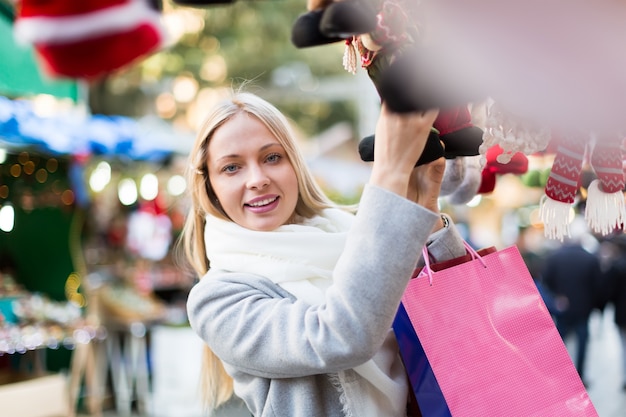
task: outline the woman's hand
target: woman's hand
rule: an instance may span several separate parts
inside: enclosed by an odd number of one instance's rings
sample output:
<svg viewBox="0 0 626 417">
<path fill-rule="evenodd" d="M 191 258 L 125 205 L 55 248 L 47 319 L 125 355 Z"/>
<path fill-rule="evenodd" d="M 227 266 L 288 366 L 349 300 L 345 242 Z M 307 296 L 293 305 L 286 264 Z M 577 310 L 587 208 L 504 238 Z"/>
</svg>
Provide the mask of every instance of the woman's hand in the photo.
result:
<svg viewBox="0 0 626 417">
<path fill-rule="evenodd" d="M 439 214 L 439 206 L 438 201 L 446 165 L 445 158 L 441 157 L 431 162 L 414 168 L 410 177 L 407 197 L 413 201 L 434 212 Z"/>
<path fill-rule="evenodd" d="M 419 199 L 420 203 L 433 193 L 431 188 L 427 188 L 421 181 L 428 181 L 426 177 L 431 176 L 436 180 L 437 176 L 433 171 L 430 175 L 422 175 L 427 169 L 421 170 L 418 166 L 420 180 L 412 187 L 411 196 L 409 191 L 415 165 L 423 151 L 433 123 L 438 114 L 438 110 L 430 110 L 425 112 L 399 113 L 392 112 L 383 104 L 375 132 L 376 140 L 376 145 L 374 149 L 374 161 L 370 183 L 384 188 L 415 201 L 416 197 L 413 188 L 419 187 L 423 192 Z M 441 184 L 441 177 L 435 189 L 439 189 Z M 433 169 L 434 165 L 426 164 Z"/>
<path fill-rule="evenodd" d="M 410 178 L 409 183 L 408 198 L 427 209 L 436 213 L 440 213 L 438 200 L 440 195 L 441 187 L 446 166 L 445 159 L 446 158 L 442 157 L 429 163 L 415 167 Z M 440 218 L 433 228 L 432 233 L 444 227 L 443 218 Z"/>
</svg>

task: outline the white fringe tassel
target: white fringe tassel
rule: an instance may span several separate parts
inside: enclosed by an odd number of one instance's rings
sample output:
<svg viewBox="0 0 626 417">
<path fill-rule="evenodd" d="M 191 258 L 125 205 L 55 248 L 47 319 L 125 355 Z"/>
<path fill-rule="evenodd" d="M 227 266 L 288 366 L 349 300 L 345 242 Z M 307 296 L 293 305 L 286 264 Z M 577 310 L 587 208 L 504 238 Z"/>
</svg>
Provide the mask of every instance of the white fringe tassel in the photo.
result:
<svg viewBox="0 0 626 417">
<path fill-rule="evenodd" d="M 544 234 L 547 238 L 554 239 L 558 239 L 562 242 L 565 236 L 570 237 L 569 225 L 571 205 L 570 204 L 551 199 L 545 194 L 540 201 L 540 217 L 544 225 Z"/>
<path fill-rule="evenodd" d="M 593 180 L 589 186 L 585 212 L 585 218 L 589 227 L 596 233 L 600 233 L 604 235 L 611 233 L 615 228 L 621 226 L 626 218 L 626 212 L 624 196 L 621 190 L 613 193 L 605 193 L 599 188 L 600 180 Z"/>
<path fill-rule="evenodd" d="M 350 41 L 346 43 L 344 51 L 343 60 L 343 66 L 345 70 L 352 74 L 356 74 L 357 68 L 357 64 L 358 46 L 356 45 L 356 41 L 354 36 Z"/>
</svg>

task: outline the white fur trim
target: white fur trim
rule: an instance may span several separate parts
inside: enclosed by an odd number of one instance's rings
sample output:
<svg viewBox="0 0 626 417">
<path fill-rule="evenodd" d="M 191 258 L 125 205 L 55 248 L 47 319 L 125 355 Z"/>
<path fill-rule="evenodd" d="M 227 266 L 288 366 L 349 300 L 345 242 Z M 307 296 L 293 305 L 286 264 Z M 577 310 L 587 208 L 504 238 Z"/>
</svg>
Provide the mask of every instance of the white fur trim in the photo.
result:
<svg viewBox="0 0 626 417">
<path fill-rule="evenodd" d="M 13 28 L 15 39 L 19 42 L 25 44 L 35 44 L 39 43 L 54 44 L 62 44 L 112 34 L 117 32 L 130 30 L 142 24 L 150 24 L 162 30 L 160 13 L 149 6 L 146 0 L 130 0 L 127 4 L 115 6 L 105 9 L 79 15 L 61 17 L 45 16 L 21 18 L 17 18 Z"/>
<path fill-rule="evenodd" d="M 612 232 L 615 228 L 620 226 L 626 221 L 626 212 L 624 196 L 621 190 L 613 193 L 605 193 L 599 188 L 600 180 L 593 180 L 588 188 L 588 195 L 585 210 L 585 218 L 590 228 L 596 233 L 600 233 L 603 235 L 607 235 Z"/>
<path fill-rule="evenodd" d="M 571 204 L 551 199 L 547 195 L 543 195 L 540 201 L 540 217 L 544 225 L 544 235 L 551 239 L 557 239 L 562 242 L 565 236 L 570 237 L 569 222 L 570 224 L 570 210 L 572 209 Z"/>
</svg>

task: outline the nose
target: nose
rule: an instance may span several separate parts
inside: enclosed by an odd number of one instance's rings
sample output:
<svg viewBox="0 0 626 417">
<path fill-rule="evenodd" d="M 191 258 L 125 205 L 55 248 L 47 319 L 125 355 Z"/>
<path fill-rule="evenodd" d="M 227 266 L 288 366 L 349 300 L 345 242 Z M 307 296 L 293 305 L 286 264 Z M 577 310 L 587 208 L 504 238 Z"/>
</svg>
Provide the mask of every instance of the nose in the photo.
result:
<svg viewBox="0 0 626 417">
<path fill-rule="evenodd" d="M 247 182 L 247 187 L 251 189 L 261 189 L 269 185 L 270 181 L 269 177 L 265 171 L 263 170 L 261 166 L 255 166 L 250 166 L 249 171 Z"/>
</svg>

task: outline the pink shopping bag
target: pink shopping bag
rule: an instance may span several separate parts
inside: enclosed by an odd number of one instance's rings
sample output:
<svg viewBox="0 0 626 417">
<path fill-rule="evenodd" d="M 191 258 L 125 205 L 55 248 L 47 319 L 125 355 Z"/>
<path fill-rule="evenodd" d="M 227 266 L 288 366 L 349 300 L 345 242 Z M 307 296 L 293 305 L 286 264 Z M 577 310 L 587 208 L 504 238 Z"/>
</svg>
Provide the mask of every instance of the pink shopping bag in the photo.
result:
<svg viewBox="0 0 626 417">
<path fill-rule="evenodd" d="M 414 328 L 453 417 L 577 417 L 598 416 L 563 342 L 528 270 L 516 246 L 481 256 L 466 244 L 473 257 L 470 261 L 434 272 L 431 268 L 426 255 L 426 266 L 418 276 L 411 280 L 403 297 L 402 303 Z"/>
</svg>

